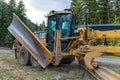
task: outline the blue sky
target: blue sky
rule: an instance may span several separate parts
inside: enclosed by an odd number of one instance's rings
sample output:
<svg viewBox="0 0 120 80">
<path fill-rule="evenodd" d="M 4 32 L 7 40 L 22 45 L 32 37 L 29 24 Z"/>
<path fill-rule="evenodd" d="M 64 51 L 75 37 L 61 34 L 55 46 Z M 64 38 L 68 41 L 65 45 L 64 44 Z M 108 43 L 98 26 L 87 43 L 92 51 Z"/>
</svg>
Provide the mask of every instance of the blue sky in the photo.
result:
<svg viewBox="0 0 120 80">
<path fill-rule="evenodd" d="M 27 12 L 26 13 L 28 18 L 31 19 L 32 22 L 40 24 L 44 19 L 46 22 L 47 18 L 46 20 L 45 16 L 46 15 L 52 10 L 57 10 L 55 11 L 63 10 L 67 8 L 71 8 L 70 7 L 71 0 L 23 0 L 24 3 L 27 10 Z M 19 0 L 16 0 L 16 2 L 19 2 Z M 9 0 L 6 0 L 7 3 Z"/>
</svg>

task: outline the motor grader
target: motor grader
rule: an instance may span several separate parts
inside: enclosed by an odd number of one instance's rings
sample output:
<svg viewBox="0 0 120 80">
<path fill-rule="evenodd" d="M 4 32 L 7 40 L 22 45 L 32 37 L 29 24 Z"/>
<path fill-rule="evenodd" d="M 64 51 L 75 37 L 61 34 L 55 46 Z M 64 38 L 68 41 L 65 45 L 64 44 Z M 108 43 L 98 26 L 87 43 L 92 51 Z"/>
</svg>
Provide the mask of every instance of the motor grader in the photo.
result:
<svg viewBox="0 0 120 80">
<path fill-rule="evenodd" d="M 77 26 L 76 23 L 76 14 L 74 14 L 69 10 L 65 10 L 61 11 L 52 11 L 47 15 L 48 21 L 48 26 L 46 30 L 47 31 L 41 31 L 33 33 L 13 12 L 13 19 L 11 24 L 8 28 L 8 29 L 12 35 L 16 38 L 13 45 L 14 45 L 15 55 L 21 65 L 26 65 L 30 64 L 35 67 L 40 67 L 45 68 L 51 64 L 55 66 L 56 66 L 63 62 L 66 63 L 70 63 L 76 58 L 81 66 L 84 66 L 96 79 L 101 80 L 119 80 L 120 78 L 120 76 L 114 73 L 112 73 L 101 67 L 100 67 L 98 63 L 94 61 L 94 58 L 97 57 L 107 54 L 111 55 L 118 54 L 120 53 L 120 48 L 118 47 L 107 47 L 103 45 L 102 46 L 94 45 L 95 42 L 100 38 L 104 39 L 111 38 L 119 38 L 120 36 L 118 35 L 115 36 L 117 37 L 107 37 L 110 36 L 109 33 L 105 33 L 105 32 L 100 30 L 98 26 L 91 25 L 87 25 Z M 111 29 L 113 30 L 107 30 L 113 32 L 113 35 L 120 32 L 118 29 L 115 30 Z M 104 37 L 102 36 L 100 35 L 104 35 Z M 119 27 L 120 29 L 120 24 Z"/>
</svg>

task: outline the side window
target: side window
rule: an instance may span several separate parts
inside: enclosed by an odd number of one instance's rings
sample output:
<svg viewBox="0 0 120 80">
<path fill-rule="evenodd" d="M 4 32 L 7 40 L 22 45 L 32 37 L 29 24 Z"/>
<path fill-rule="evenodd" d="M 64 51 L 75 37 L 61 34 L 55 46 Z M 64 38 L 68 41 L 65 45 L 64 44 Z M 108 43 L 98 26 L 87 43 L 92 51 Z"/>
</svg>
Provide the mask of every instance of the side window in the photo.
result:
<svg viewBox="0 0 120 80">
<path fill-rule="evenodd" d="M 62 23 L 62 30 L 67 30 L 69 28 L 70 24 L 70 23 L 66 21 Z"/>
<path fill-rule="evenodd" d="M 66 21 L 62 23 L 62 28 L 61 29 L 63 38 L 64 37 L 68 37 L 70 34 L 70 22 Z"/>
<path fill-rule="evenodd" d="M 70 35 L 71 23 L 72 19 L 71 15 L 67 14 L 69 15 L 62 15 L 60 19 L 60 25 L 61 29 L 60 27 L 62 34 L 63 39 L 65 37 L 69 37 Z"/>
<path fill-rule="evenodd" d="M 56 21 L 51 21 L 50 24 L 50 29 L 54 32 L 56 29 Z"/>
<path fill-rule="evenodd" d="M 56 28 L 56 21 L 52 20 L 50 22 L 50 34 L 53 39 L 54 37 L 54 36 Z"/>
</svg>

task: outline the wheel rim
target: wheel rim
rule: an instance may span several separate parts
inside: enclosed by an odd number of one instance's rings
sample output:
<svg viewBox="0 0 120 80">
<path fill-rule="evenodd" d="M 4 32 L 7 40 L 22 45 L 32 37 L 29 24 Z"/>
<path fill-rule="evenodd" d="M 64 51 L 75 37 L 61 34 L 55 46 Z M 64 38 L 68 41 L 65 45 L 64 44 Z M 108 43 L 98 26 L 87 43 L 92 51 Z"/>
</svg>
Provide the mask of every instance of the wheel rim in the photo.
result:
<svg viewBox="0 0 120 80">
<path fill-rule="evenodd" d="M 25 53 L 23 52 L 20 54 L 21 58 L 21 59 L 25 59 Z"/>
<path fill-rule="evenodd" d="M 18 53 L 18 55 L 17 53 L 19 63 L 23 65 L 29 65 L 30 63 L 30 56 L 26 49 L 22 47 L 21 48 Z"/>
</svg>

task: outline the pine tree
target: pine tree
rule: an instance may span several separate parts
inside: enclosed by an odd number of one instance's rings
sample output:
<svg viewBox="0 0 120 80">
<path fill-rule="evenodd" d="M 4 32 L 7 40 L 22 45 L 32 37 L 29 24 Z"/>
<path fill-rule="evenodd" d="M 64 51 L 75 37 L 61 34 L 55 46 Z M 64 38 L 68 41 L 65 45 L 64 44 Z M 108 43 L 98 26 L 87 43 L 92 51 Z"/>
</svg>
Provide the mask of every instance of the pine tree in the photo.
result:
<svg viewBox="0 0 120 80">
<path fill-rule="evenodd" d="M 0 16 L 0 43 L 2 46 L 5 45 L 5 40 L 6 32 L 8 32 L 7 28 L 9 24 L 8 21 L 8 13 L 7 12 L 8 8 L 7 10 L 8 6 L 4 1 L 5 0 L 1 1 L 0 2 L 0 13 L 1 11 Z"/>
<path fill-rule="evenodd" d="M 6 29 L 5 37 L 4 41 L 7 46 L 11 46 L 13 42 L 14 38 L 13 37 L 7 29 L 7 28 L 10 24 L 12 20 L 12 15 L 14 11 L 15 14 L 16 10 L 16 1 L 14 0 L 10 0 L 7 6 L 6 13 L 7 11 L 6 15 L 7 19 L 5 20 L 7 23 L 5 30 Z M 5 23 L 5 22 L 4 21 L 4 23 Z"/>
<path fill-rule="evenodd" d="M 89 18 L 88 23 L 91 24 L 98 24 L 99 22 L 99 17 L 100 19 L 98 11 L 98 5 L 96 0 L 84 0 L 85 10 L 87 10 L 88 8 L 89 14 Z"/>
<path fill-rule="evenodd" d="M 4 46 L 6 45 L 11 46 L 12 44 L 14 39 L 10 33 L 9 33 L 8 29 L 7 29 L 10 24 L 12 21 L 12 14 L 13 12 L 17 14 L 20 19 L 33 31 L 33 27 L 31 26 L 34 26 L 30 19 L 29 20 L 26 16 L 26 15 L 25 11 L 26 12 L 25 6 L 22 0 L 19 1 L 18 5 L 17 5 L 15 0 L 10 0 L 9 3 L 5 3 L 4 0 L 1 1 L 1 0 L 0 1 L 0 47 L 1 45 Z"/>
<path fill-rule="evenodd" d="M 9 20 L 12 20 L 12 14 L 15 13 L 16 13 L 16 7 L 17 5 L 15 0 L 10 0 L 8 4 L 8 11 L 7 11 L 10 18 Z"/>
<path fill-rule="evenodd" d="M 114 16 L 114 15 L 118 15 L 116 16 L 120 15 L 119 13 L 120 11 L 119 12 L 120 8 L 120 3 L 119 5 L 120 1 L 120 0 L 72 0 L 71 4 L 71 8 L 74 10 L 72 11 L 79 15 L 82 19 L 76 19 L 81 21 L 78 22 L 78 23 L 82 21 L 82 23 L 84 18 L 86 18 L 82 15 L 84 15 L 86 10 L 88 9 L 89 11 L 89 24 L 96 24 L 101 23 L 106 24 L 111 22 Z"/>
<path fill-rule="evenodd" d="M 94 24 L 99 23 L 99 17 L 100 19 L 98 12 L 98 8 L 97 1 L 95 0 L 72 0 L 71 7 L 74 13 L 76 13 L 79 17 L 77 19 L 77 23 L 83 24 L 84 21 L 85 23 L 85 16 L 86 10 L 89 10 L 89 24 Z M 80 16 L 80 20 L 79 18 Z M 91 6 L 91 4 L 92 4 L 92 5 Z"/>
<path fill-rule="evenodd" d="M 34 31 L 32 23 L 30 19 L 26 19 L 26 22 L 25 20 L 26 24 L 31 31 Z"/>
<path fill-rule="evenodd" d="M 20 0 L 17 6 L 16 11 L 17 16 L 25 23 L 26 23 L 26 11 L 25 6 L 22 0 Z"/>
<path fill-rule="evenodd" d="M 83 24 L 84 20 L 84 15 L 85 11 L 84 7 L 85 9 L 84 3 L 83 5 L 84 0 L 72 0 L 71 4 L 71 8 L 73 11 L 73 13 L 77 14 L 77 24 Z"/>
<path fill-rule="evenodd" d="M 119 24 L 120 23 L 119 19 L 120 18 L 115 15 L 113 19 L 112 24 Z"/>
<path fill-rule="evenodd" d="M 16 12 L 15 12 L 20 19 L 27 25 L 27 27 L 33 31 L 32 27 L 32 23 L 31 20 L 26 17 L 26 11 L 24 3 L 22 0 L 20 0 L 18 3 L 17 7 L 16 8 Z"/>
<path fill-rule="evenodd" d="M 113 0 L 115 1 L 111 1 L 111 6 L 112 6 L 111 11 L 111 15 L 110 18 L 111 16 L 111 21 L 114 22 L 114 16 L 117 16 L 120 21 L 120 0 Z"/>
</svg>

